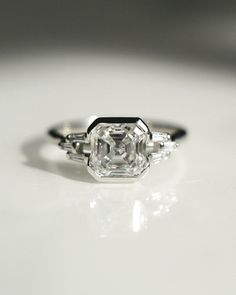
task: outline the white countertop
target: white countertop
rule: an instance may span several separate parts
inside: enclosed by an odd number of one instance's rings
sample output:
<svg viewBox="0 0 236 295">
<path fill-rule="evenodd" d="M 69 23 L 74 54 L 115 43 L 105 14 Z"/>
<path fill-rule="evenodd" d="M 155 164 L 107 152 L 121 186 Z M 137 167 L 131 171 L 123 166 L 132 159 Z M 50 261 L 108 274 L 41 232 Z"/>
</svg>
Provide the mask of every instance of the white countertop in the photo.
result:
<svg viewBox="0 0 236 295">
<path fill-rule="evenodd" d="M 235 294 L 235 164 L 236 85 L 234 74 L 222 70 L 156 59 L 147 59 L 131 56 L 96 54 L 80 52 L 79 53 L 44 54 L 18 58 L 14 56 L 0 59 L 0 129 L 1 133 L 0 162 L 0 295 L 92 295 L 171 294 L 188 295 Z M 121 185 L 95 183 L 84 168 L 67 160 L 64 152 L 48 141 L 44 133 L 50 125 L 65 119 L 86 117 L 90 115 L 109 115 L 151 117 L 185 125 L 190 134 L 171 159 L 153 167 L 149 175 L 138 183 Z"/>
</svg>

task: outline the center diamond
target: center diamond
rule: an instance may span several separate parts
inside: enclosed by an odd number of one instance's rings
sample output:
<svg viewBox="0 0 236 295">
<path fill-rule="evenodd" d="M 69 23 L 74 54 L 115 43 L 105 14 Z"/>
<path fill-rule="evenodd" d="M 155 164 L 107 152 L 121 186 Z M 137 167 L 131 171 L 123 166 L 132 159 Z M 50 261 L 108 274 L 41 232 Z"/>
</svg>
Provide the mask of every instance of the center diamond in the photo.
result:
<svg viewBox="0 0 236 295">
<path fill-rule="evenodd" d="M 112 120 L 108 118 L 99 118 L 90 126 L 90 130 L 88 130 L 91 147 L 91 152 L 89 160 L 89 167 L 91 168 L 90 172 L 100 178 L 106 177 L 115 178 L 119 178 L 123 177 L 128 178 L 135 178 L 142 174 L 149 166 L 149 161 L 146 152 L 146 144 L 149 138 L 149 130 L 140 118 L 112 118 Z"/>
</svg>

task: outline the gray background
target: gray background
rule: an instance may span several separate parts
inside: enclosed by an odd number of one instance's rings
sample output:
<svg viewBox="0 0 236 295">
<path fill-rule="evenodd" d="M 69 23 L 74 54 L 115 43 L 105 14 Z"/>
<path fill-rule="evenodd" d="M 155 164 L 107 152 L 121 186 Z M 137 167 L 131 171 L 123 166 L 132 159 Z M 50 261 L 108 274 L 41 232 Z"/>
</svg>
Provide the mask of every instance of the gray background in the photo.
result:
<svg viewBox="0 0 236 295">
<path fill-rule="evenodd" d="M 122 50 L 126 50 L 136 53 L 162 55 L 177 58 L 187 59 L 226 65 L 235 68 L 236 30 L 235 18 L 236 10 L 235 1 L 149 1 L 96 1 L 91 0 L 87 1 L 0 1 L 0 48 L 2 53 L 6 54 L 10 52 L 23 52 L 34 49 L 49 48 L 80 48 Z"/>
</svg>

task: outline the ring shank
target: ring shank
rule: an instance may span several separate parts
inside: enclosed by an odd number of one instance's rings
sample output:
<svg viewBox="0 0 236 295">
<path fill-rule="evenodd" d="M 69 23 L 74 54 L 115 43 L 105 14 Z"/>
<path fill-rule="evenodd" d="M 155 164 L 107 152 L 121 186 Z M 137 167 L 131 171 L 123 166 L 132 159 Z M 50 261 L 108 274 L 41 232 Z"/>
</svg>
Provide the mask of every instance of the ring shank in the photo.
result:
<svg viewBox="0 0 236 295">
<path fill-rule="evenodd" d="M 73 133 L 77 133 L 84 132 L 87 130 L 88 124 L 87 126 L 85 119 L 84 121 L 80 120 L 81 121 L 66 121 L 53 127 L 48 130 L 48 135 L 55 139 L 62 140 L 69 134 Z"/>
<path fill-rule="evenodd" d="M 63 123 L 57 125 L 48 130 L 48 135 L 55 139 L 62 140 L 69 134 L 74 133 L 76 133 L 85 132 L 90 124 L 91 123 L 85 120 L 84 121 L 80 120 L 81 121 L 66 121 Z M 187 133 L 185 129 L 177 126 L 160 122 L 154 120 L 149 120 L 144 120 L 144 122 L 146 122 L 149 127 L 151 132 L 156 132 L 156 131 L 169 133 L 171 137 L 172 140 L 175 141 L 180 139 L 184 137 Z"/>
<path fill-rule="evenodd" d="M 160 122 L 153 120 L 148 120 L 144 122 L 148 122 L 148 125 L 151 131 L 156 132 L 156 131 L 169 133 L 172 141 L 175 141 L 181 139 L 187 135 L 187 133 L 186 129 L 183 128 L 175 125 L 167 124 L 169 123 Z"/>
</svg>

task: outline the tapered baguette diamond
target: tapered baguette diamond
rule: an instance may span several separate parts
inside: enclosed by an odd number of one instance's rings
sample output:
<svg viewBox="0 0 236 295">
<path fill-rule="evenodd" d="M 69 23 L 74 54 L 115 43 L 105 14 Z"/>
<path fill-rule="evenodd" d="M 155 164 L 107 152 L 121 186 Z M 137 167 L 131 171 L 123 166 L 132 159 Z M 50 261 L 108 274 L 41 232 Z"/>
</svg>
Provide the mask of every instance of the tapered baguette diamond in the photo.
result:
<svg viewBox="0 0 236 295">
<path fill-rule="evenodd" d="M 176 150 L 176 149 L 178 145 L 176 142 L 172 141 L 170 135 L 167 133 L 159 132 L 156 132 L 152 133 L 152 141 L 155 146 L 157 143 L 157 148 L 153 150 L 153 151 L 151 154 L 151 158 L 153 163 L 158 163 L 164 159 L 168 159 L 173 151 Z"/>
<path fill-rule="evenodd" d="M 91 153 L 89 159 L 89 166 L 92 173 L 101 178 L 105 178 L 109 177 L 116 178 L 135 178 L 141 175 L 149 166 L 149 159 L 146 150 L 146 145 L 149 138 L 149 130 L 142 120 L 135 118 L 130 122 L 121 122 L 117 119 L 110 123 L 108 122 L 100 122 L 90 131 L 89 136 L 91 147 Z"/>
</svg>

